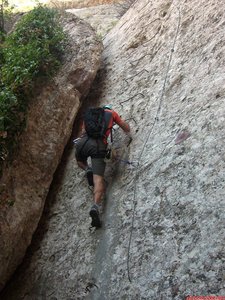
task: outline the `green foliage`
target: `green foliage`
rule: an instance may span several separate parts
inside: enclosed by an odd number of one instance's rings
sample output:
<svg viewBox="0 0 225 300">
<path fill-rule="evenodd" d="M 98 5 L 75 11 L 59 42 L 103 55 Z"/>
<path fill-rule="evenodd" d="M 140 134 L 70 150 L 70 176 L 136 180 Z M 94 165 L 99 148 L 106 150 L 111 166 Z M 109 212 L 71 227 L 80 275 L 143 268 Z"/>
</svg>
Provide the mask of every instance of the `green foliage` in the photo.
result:
<svg viewBox="0 0 225 300">
<path fill-rule="evenodd" d="M 49 75 L 59 66 L 59 56 L 63 49 L 63 44 L 64 34 L 59 25 L 57 25 L 55 21 L 56 15 L 56 11 L 40 6 L 38 7 L 23 17 L 19 23 L 16 29 L 5 41 L 3 50 L 4 64 L 1 71 L 2 81 L 5 85 L 10 86 L 12 90 L 16 90 L 19 88 L 25 88 L 31 84 L 37 76 L 44 75 Z"/>
<path fill-rule="evenodd" d="M 12 155 L 14 151 L 16 146 L 17 138 L 22 131 L 24 127 L 26 107 L 25 103 L 19 100 L 19 98 L 9 89 L 3 86 L 0 93 L 0 156 L 1 162 L 7 159 L 9 160 Z"/>
<path fill-rule="evenodd" d="M 39 6 L 33 10 L 22 18 L 18 24 L 14 32 L 7 36 L 4 43 L 0 47 L 0 86 L 1 90 L 0 95 L 0 174 L 3 162 L 11 159 L 16 147 L 18 138 L 22 131 L 25 125 L 27 106 L 29 97 L 36 80 L 41 77 L 45 76 L 49 77 L 55 72 L 60 64 L 60 57 L 63 51 L 63 47 L 65 40 L 65 36 L 62 29 L 58 24 L 58 16 L 56 11 L 42 6 Z"/>
</svg>

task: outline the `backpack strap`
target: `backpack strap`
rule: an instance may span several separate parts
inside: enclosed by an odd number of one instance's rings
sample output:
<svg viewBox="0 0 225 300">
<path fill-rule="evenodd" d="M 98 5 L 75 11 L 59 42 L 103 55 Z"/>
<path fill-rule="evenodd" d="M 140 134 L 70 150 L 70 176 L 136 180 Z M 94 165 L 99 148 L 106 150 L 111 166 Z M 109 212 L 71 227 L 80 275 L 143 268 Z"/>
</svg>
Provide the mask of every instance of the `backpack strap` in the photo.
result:
<svg viewBox="0 0 225 300">
<path fill-rule="evenodd" d="M 111 143 L 113 143 L 112 129 L 113 127 L 111 126 L 110 128 L 108 127 L 111 119 L 112 117 L 112 112 L 108 111 L 106 111 L 104 112 L 105 126 L 105 132 L 109 129 L 110 129 L 110 133 Z"/>
<path fill-rule="evenodd" d="M 88 135 L 87 138 L 85 142 L 83 144 L 80 150 L 79 149 L 79 153 L 81 153 L 86 145 L 89 139 Z"/>
</svg>

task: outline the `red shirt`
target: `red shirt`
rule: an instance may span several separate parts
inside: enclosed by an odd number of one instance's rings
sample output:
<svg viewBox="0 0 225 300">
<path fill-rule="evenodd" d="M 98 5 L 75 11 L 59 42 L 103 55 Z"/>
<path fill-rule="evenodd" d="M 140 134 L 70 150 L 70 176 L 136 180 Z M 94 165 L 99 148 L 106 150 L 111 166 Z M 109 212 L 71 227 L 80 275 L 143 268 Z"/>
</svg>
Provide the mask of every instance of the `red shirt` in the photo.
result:
<svg viewBox="0 0 225 300">
<path fill-rule="evenodd" d="M 118 124 L 120 127 L 121 123 L 123 123 L 122 119 L 120 117 L 117 112 L 109 109 L 105 109 L 106 112 L 110 112 L 112 115 L 112 116 L 109 122 L 108 127 L 108 128 L 105 134 L 106 138 L 107 140 L 107 138 L 110 134 L 111 132 L 111 128 L 112 128 L 114 123 Z"/>
</svg>

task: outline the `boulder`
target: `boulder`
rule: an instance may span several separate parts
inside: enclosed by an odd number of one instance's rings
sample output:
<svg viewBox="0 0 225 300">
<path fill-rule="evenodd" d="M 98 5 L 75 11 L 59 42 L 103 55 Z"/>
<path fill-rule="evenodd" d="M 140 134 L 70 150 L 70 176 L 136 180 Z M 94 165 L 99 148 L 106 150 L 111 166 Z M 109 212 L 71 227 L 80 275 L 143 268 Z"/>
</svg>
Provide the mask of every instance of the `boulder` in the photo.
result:
<svg viewBox="0 0 225 300">
<path fill-rule="evenodd" d="M 5 169 L 1 181 L 0 243 L 0 289 L 1 289 L 23 259 L 25 252 L 31 241 L 34 232 L 40 219 L 47 194 L 55 171 L 59 163 L 65 147 L 70 137 L 75 117 L 83 99 L 87 94 L 94 78 L 99 67 L 102 49 L 102 43 L 98 40 L 92 27 L 75 16 L 67 14 L 62 21 L 63 26 L 68 35 L 68 40 L 62 66 L 56 76 L 51 80 L 34 91 L 34 96 L 30 102 L 26 128 L 21 137 L 20 144 L 20 148 L 11 166 Z"/>
</svg>

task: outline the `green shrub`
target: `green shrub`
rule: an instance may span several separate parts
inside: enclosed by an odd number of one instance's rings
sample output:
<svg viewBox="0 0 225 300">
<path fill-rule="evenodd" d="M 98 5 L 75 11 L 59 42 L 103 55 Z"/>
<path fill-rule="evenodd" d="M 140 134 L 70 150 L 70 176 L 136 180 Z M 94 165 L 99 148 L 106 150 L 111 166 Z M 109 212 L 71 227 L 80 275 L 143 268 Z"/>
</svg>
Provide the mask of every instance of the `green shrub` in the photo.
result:
<svg viewBox="0 0 225 300">
<path fill-rule="evenodd" d="M 52 74 L 52 71 L 56 69 L 59 64 L 60 53 L 62 52 L 63 48 L 64 33 L 59 25 L 57 25 L 55 21 L 56 15 L 56 11 L 40 6 L 38 7 L 23 17 L 18 24 L 16 29 L 6 40 L 3 47 L 4 65 L 2 68 L 2 81 L 5 85 L 9 86 L 14 90 L 22 87 L 23 88 L 32 83 L 37 76 L 44 75 L 48 75 Z"/>
<path fill-rule="evenodd" d="M 21 107 L 23 103 L 19 103 L 17 97 L 13 93 L 13 92 L 8 89 L 3 87 L 0 93 L 0 155 L 1 162 L 7 159 L 9 160 L 13 153 L 15 148 L 18 135 L 20 134 L 23 128 L 25 117 L 24 113 L 21 113 L 21 111 L 25 112 L 26 111 L 25 107 Z"/>
<path fill-rule="evenodd" d="M 14 32 L 7 36 L 4 42 L 0 47 L 0 85 L 1 89 L 0 96 L 0 174 L 3 165 L 3 161 L 9 161 L 12 157 L 17 145 L 18 138 L 22 131 L 25 125 L 27 106 L 29 97 L 37 79 L 44 76 L 50 77 L 57 69 L 60 64 L 60 58 L 63 52 L 63 48 L 65 40 L 65 36 L 62 29 L 59 25 L 57 11 L 41 6 L 39 6 L 27 14 L 19 21 Z"/>
</svg>

